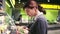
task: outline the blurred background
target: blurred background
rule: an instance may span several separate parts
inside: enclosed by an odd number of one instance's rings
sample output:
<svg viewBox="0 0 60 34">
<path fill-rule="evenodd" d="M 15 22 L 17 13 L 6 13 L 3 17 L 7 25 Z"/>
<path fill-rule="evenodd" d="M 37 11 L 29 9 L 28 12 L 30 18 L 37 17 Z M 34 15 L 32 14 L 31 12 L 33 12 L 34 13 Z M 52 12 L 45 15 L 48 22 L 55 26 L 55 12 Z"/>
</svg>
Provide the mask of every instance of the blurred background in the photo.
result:
<svg viewBox="0 0 60 34">
<path fill-rule="evenodd" d="M 23 9 L 24 4 L 29 0 L 6 0 L 5 3 L 5 8 L 7 9 L 5 9 L 8 14 L 15 20 L 18 21 L 18 19 L 20 16 L 21 14 L 22 16 L 22 20 L 27 23 L 31 18 L 28 16 L 26 14 Z M 45 9 L 47 14 L 45 15 L 47 19 L 49 22 L 50 23 L 56 23 L 54 22 L 59 21 L 60 13 L 59 15 L 60 11 L 60 1 L 59 3 L 60 0 L 36 0 L 37 2 L 41 4 L 41 6 Z"/>
<path fill-rule="evenodd" d="M 1 9 L 0 14 L 1 14 L 5 16 L 6 17 L 0 18 L 0 22 L 2 18 L 4 20 L 3 18 L 5 18 L 5 22 L 8 23 L 11 21 L 12 21 L 13 21 L 15 25 L 19 25 L 19 26 L 22 25 L 26 25 L 26 26 L 33 22 L 33 18 L 31 18 L 27 15 L 26 14 L 24 10 L 23 11 L 23 7 L 28 0 L 0 0 L 0 11 Z M 46 11 L 46 15 L 45 16 L 47 19 L 49 25 L 48 26 L 48 30 L 49 28 L 48 34 L 59 34 L 60 32 L 60 0 L 36 0 Z M 6 14 L 5 15 L 5 13 L 6 13 Z M 6 15 L 7 14 L 9 15 Z M 8 18 L 7 19 L 7 17 L 8 17 Z M 11 22 L 11 23 L 12 23 L 13 22 Z M 22 24 L 20 24 L 20 23 L 21 23 Z"/>
</svg>

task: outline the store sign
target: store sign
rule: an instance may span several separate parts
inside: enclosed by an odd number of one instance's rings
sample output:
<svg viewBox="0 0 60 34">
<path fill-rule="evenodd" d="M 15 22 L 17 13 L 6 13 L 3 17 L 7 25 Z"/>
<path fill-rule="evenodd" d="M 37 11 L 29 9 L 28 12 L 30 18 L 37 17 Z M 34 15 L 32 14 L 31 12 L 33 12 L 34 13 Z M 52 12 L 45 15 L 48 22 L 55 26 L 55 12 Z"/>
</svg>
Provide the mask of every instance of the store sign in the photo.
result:
<svg viewBox="0 0 60 34">
<path fill-rule="evenodd" d="M 58 9 L 60 9 L 60 6 L 58 6 Z"/>
<path fill-rule="evenodd" d="M 60 9 L 60 5 L 56 5 L 48 4 L 42 4 L 40 5 L 44 8 L 55 9 Z"/>
</svg>

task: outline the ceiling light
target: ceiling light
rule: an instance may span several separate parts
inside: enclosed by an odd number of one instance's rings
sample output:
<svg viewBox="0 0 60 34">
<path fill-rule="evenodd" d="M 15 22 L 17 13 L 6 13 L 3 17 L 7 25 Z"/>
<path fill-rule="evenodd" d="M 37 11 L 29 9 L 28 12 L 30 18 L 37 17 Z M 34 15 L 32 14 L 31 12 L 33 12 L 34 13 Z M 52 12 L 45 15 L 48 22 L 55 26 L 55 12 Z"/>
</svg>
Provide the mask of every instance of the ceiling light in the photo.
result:
<svg viewBox="0 0 60 34">
<path fill-rule="evenodd" d="M 49 2 L 50 2 L 50 0 L 46 0 Z"/>
</svg>

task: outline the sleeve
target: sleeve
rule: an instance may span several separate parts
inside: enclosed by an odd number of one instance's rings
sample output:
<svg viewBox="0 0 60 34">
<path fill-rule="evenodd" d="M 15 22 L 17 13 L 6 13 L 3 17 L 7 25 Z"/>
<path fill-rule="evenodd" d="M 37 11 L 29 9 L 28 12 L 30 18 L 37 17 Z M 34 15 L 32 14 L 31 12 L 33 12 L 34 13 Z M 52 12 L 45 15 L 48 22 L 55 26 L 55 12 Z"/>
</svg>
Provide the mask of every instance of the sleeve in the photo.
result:
<svg viewBox="0 0 60 34">
<path fill-rule="evenodd" d="M 43 19 L 39 19 L 37 20 L 38 26 L 37 25 L 38 29 L 38 34 L 47 34 L 47 25 L 45 20 Z"/>
</svg>

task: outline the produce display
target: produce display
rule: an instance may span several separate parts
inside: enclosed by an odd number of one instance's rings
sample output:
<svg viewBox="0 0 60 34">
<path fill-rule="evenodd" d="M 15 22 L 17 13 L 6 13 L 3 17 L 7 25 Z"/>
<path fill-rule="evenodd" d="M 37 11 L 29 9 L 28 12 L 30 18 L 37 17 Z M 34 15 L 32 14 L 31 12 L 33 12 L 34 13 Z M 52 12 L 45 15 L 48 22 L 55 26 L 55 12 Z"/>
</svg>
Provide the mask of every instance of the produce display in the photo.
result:
<svg viewBox="0 0 60 34">
<path fill-rule="evenodd" d="M 27 27 L 25 26 L 18 26 L 14 27 L 16 26 L 11 26 L 11 29 L 9 31 L 8 26 L 9 25 L 5 25 L 4 24 L 0 25 L 0 34 L 6 34 L 4 33 L 9 34 L 15 33 L 16 34 L 28 34 L 28 32 L 29 32 Z"/>
<path fill-rule="evenodd" d="M 27 27 L 25 26 L 16 26 L 14 20 L 8 15 L 4 16 L 3 14 L 0 18 L 0 34 L 28 34 L 28 32 L 29 32 Z M 3 17 L 2 18 L 2 16 L 3 16 Z"/>
</svg>

